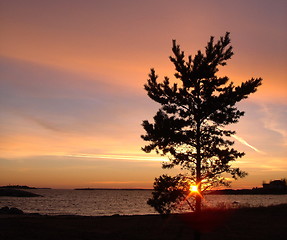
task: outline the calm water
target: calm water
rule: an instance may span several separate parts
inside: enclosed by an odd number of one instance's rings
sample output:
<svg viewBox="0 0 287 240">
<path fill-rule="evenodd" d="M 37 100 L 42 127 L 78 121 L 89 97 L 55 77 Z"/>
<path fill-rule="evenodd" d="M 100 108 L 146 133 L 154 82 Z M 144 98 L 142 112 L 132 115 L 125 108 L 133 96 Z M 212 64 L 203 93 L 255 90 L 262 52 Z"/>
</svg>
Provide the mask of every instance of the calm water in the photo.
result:
<svg viewBox="0 0 287 240">
<path fill-rule="evenodd" d="M 23 210 L 24 212 L 45 214 L 52 215 L 60 215 L 73 214 L 91 216 L 98 216 L 118 214 L 125 215 L 134 215 L 152 214 L 157 213 L 150 206 L 146 204 L 147 199 L 151 196 L 151 190 L 142 191 L 140 190 L 95 190 L 91 191 L 79 190 L 41 189 L 34 190 L 28 190 L 30 191 L 45 196 L 43 197 L 26 198 L 4 197 L 0 197 L 0 207 L 6 206 L 11 207 L 16 207 Z M 206 206 L 265 206 L 287 203 L 287 195 L 210 195 L 205 197 L 204 202 Z"/>
</svg>

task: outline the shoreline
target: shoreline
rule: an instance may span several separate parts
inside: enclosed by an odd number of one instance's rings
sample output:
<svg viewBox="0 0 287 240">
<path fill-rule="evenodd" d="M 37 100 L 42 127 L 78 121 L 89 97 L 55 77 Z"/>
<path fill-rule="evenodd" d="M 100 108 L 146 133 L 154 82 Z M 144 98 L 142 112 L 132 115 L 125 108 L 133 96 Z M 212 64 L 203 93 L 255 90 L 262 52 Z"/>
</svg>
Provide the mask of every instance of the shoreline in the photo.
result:
<svg viewBox="0 0 287 240">
<path fill-rule="evenodd" d="M 258 240 L 272 239 L 281 240 L 286 239 L 287 233 L 286 224 L 287 226 L 287 204 L 283 204 L 267 207 L 246 208 L 232 209 L 213 209 L 205 210 L 200 218 L 196 218 L 193 213 L 185 214 L 173 214 L 164 218 L 157 214 L 141 215 L 88 216 L 72 215 L 59 215 L 55 216 L 26 214 L 19 215 L 0 214 L 0 239 L 9 239 L 13 240 L 28 239 L 55 239 L 68 240 L 84 239 L 88 240 L 93 239 L 118 240 L 122 239 L 126 240 L 133 239 L 162 239 L 166 240 L 177 239 L 192 239 L 194 230 L 199 228 L 202 233 L 202 240 L 219 240 L 231 239 L 235 240 L 244 239 L 260 239 Z"/>
</svg>

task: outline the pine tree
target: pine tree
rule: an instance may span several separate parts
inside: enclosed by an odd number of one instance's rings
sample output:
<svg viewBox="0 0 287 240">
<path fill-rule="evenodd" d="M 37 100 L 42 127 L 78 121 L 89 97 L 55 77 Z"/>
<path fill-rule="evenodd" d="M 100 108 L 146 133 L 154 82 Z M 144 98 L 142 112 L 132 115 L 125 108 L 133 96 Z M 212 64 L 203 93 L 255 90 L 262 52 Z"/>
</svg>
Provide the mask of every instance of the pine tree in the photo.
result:
<svg viewBox="0 0 287 240">
<path fill-rule="evenodd" d="M 188 199 L 190 185 L 196 185 L 198 189 L 195 199 L 195 212 L 201 212 L 201 196 L 203 191 L 212 187 L 222 185 L 229 185 L 228 181 L 224 178 L 223 174 L 228 173 L 235 179 L 246 176 L 245 172 L 231 166 L 232 162 L 241 157 L 245 154 L 236 150 L 231 146 L 235 143 L 229 138 L 237 132 L 226 129 L 227 125 L 238 122 L 244 112 L 237 109 L 236 104 L 256 91 L 262 82 L 261 78 L 251 79 L 236 86 L 226 77 L 220 77 L 216 75 L 219 67 L 226 65 L 226 61 L 232 57 L 233 52 L 228 32 L 216 42 L 212 36 L 208 42 L 204 52 L 198 51 L 194 57 L 186 56 L 174 39 L 172 48 L 173 56 L 169 57 L 175 67 L 176 73 L 174 74 L 176 83 L 171 83 L 169 77 L 164 77 L 163 81 L 159 82 L 155 70 L 151 69 L 148 80 L 144 87 L 150 98 L 161 105 L 154 118 L 153 124 L 145 120 L 142 125 L 147 134 L 140 136 L 149 143 L 141 149 L 148 153 L 154 150 L 159 154 L 167 156 L 170 161 L 163 164 L 163 168 L 172 168 L 179 165 L 184 172 L 174 177 L 164 175 L 155 179 L 153 197 L 147 202 L 161 213 L 168 213 L 173 209 L 177 207 L 180 202 Z"/>
</svg>

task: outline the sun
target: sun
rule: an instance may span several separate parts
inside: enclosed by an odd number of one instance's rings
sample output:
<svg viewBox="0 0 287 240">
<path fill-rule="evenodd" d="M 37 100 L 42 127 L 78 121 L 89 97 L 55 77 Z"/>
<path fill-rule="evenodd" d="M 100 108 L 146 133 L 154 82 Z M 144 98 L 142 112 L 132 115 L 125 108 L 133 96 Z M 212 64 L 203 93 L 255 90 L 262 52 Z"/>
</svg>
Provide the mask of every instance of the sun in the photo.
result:
<svg viewBox="0 0 287 240">
<path fill-rule="evenodd" d="M 195 185 L 191 185 L 190 187 L 190 191 L 193 192 L 198 192 L 198 187 Z"/>
</svg>

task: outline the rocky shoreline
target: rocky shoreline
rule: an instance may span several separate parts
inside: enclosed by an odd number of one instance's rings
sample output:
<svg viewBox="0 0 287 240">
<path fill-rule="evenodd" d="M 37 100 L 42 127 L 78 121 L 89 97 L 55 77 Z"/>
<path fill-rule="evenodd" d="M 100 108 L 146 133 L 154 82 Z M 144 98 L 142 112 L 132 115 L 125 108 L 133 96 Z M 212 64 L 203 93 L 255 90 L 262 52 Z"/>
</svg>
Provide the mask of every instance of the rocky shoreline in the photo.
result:
<svg viewBox="0 0 287 240">
<path fill-rule="evenodd" d="M 96 239 L 111 240 L 170 240 L 174 239 L 183 240 L 192 239 L 194 230 L 199 229 L 202 233 L 202 240 L 252 240 L 250 239 L 263 240 L 268 239 L 285 240 L 287 235 L 287 231 L 286 227 L 287 223 L 287 204 L 275 206 L 254 208 L 224 209 L 212 209 L 204 211 L 200 217 L 196 217 L 193 213 L 187 214 L 175 214 L 165 218 L 158 215 L 130 216 L 91 217 L 77 216 L 55 216 L 23 214 L 0 214 L 0 239 L 7 239 L 16 240 L 25 239 L 34 240 L 39 239 L 44 240 L 48 239 L 75 240 L 83 239 L 88 240 Z"/>
</svg>

